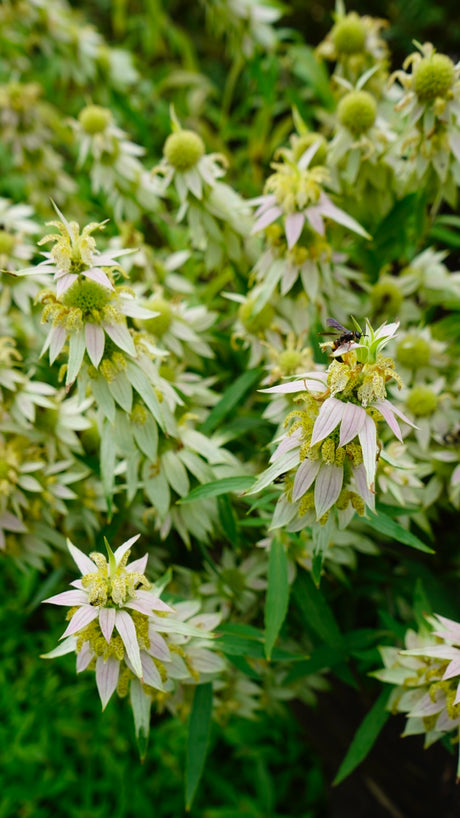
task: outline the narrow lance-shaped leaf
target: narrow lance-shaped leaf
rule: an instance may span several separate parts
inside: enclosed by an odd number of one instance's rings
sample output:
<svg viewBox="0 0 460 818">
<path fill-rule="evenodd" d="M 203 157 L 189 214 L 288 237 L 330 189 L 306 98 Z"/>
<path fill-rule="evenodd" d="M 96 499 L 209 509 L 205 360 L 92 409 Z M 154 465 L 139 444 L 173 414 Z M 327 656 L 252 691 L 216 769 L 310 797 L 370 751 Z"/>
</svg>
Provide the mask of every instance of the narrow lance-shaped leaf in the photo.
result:
<svg viewBox="0 0 460 818">
<path fill-rule="evenodd" d="M 366 716 L 354 735 L 352 742 L 335 778 L 333 784 L 336 785 L 340 783 L 353 772 L 353 771 L 368 755 L 390 714 L 386 709 L 387 702 L 391 691 L 390 689 L 384 689 L 378 698 L 371 709 Z"/>
<path fill-rule="evenodd" d="M 212 682 L 196 686 L 189 722 L 186 764 L 185 789 L 185 802 L 187 811 L 190 810 L 199 782 L 203 772 L 208 745 L 210 731 L 213 693 Z"/>
<path fill-rule="evenodd" d="M 275 538 L 272 543 L 270 549 L 268 576 L 268 585 L 265 608 L 265 657 L 270 660 L 273 648 L 287 613 L 289 596 L 288 567 L 287 555 L 284 547 L 280 540 Z"/>
</svg>

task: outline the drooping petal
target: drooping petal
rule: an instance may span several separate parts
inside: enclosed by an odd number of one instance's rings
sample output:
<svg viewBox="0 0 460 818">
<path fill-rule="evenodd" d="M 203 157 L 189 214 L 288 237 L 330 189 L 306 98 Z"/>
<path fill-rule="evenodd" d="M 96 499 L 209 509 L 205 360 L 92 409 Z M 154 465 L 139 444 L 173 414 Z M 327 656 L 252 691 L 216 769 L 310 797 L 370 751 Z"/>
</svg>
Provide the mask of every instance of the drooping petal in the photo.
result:
<svg viewBox="0 0 460 818">
<path fill-rule="evenodd" d="M 343 480 L 343 467 L 329 464 L 323 464 L 317 475 L 315 484 L 314 497 L 315 507 L 318 520 L 331 508 L 338 498 L 342 488 Z"/>
<path fill-rule="evenodd" d="M 96 682 L 103 709 L 104 710 L 106 706 L 117 686 L 119 677 L 120 661 L 110 655 L 105 661 L 102 657 L 98 657 L 96 663 Z"/>
<path fill-rule="evenodd" d="M 118 567 L 122 559 L 125 554 L 140 537 L 142 535 L 138 534 L 130 538 L 119 546 L 114 553 L 115 562 Z"/>
<path fill-rule="evenodd" d="M 171 654 L 165 639 L 161 635 L 156 632 L 155 628 L 152 624 L 149 628 L 149 640 L 150 644 L 149 649 L 149 654 L 163 662 L 169 662 L 171 659 Z"/>
<path fill-rule="evenodd" d="M 135 674 L 142 679 L 142 669 L 139 646 L 135 627 L 133 621 L 130 616 L 126 611 L 121 610 L 116 612 L 115 626 L 122 640 Z"/>
<path fill-rule="evenodd" d="M 270 387 L 258 390 L 259 391 L 265 393 L 278 393 L 285 394 L 303 391 L 320 392 L 325 390 L 327 386 L 327 374 L 324 372 L 309 372 L 304 375 L 301 380 L 290 381 Z"/>
<path fill-rule="evenodd" d="M 80 370 L 82 363 L 86 347 L 84 329 L 79 330 L 71 333 L 69 340 L 69 344 L 68 365 L 66 377 L 66 385 L 69 386 L 74 382 Z"/>
<path fill-rule="evenodd" d="M 369 240 L 372 238 L 368 232 L 354 219 L 342 210 L 335 206 L 329 198 L 322 193 L 320 200 L 321 211 L 323 215 L 339 224 L 340 224 Z"/>
<path fill-rule="evenodd" d="M 78 274 L 65 273 L 60 275 L 58 274 L 55 275 L 56 287 L 56 296 L 59 300 L 68 288 L 69 289 L 72 285 L 78 278 Z"/>
<path fill-rule="evenodd" d="M 366 473 L 368 487 L 372 488 L 375 479 L 377 448 L 377 442 L 376 427 L 374 422 L 370 416 L 366 414 L 365 421 L 358 435 L 362 450 L 363 457 L 363 461 Z"/>
<path fill-rule="evenodd" d="M 285 220 L 285 232 L 287 240 L 288 249 L 291 249 L 297 242 L 301 234 L 305 221 L 305 216 L 303 213 L 295 212 L 288 215 Z"/>
<path fill-rule="evenodd" d="M 88 278 L 101 285 L 113 291 L 113 286 L 110 280 L 104 271 L 99 267 L 92 267 L 91 269 L 83 270 L 82 273 L 84 275 Z"/>
<path fill-rule="evenodd" d="M 96 564 L 85 554 L 82 551 L 72 544 L 70 540 L 67 540 L 67 546 L 70 553 L 73 559 L 80 571 L 82 575 L 89 573 L 95 572 L 98 570 Z"/>
<path fill-rule="evenodd" d="M 67 605 L 72 606 L 77 605 L 79 606 L 88 604 L 88 595 L 86 591 L 80 590 L 70 590 L 58 594 L 43 600 L 43 602 L 58 605 Z"/>
<path fill-rule="evenodd" d="M 320 409 L 314 425 L 311 440 L 311 447 L 324 440 L 336 427 L 342 419 L 347 404 L 332 397 L 325 400 Z"/>
<path fill-rule="evenodd" d="M 340 432 L 339 447 L 343 447 L 357 436 L 361 430 L 367 416 L 365 410 L 361 407 L 351 403 L 346 403 L 344 408 Z"/>
<path fill-rule="evenodd" d="M 397 421 L 395 417 L 392 404 L 386 400 L 378 401 L 374 404 L 385 420 L 397 438 L 402 442 L 402 437 L 401 430 Z"/>
<path fill-rule="evenodd" d="M 174 609 L 172 608 L 160 599 L 154 594 L 147 590 L 141 590 L 136 591 L 136 596 L 134 601 L 140 601 L 144 603 L 150 607 L 150 611 L 157 610 L 171 613 Z"/>
<path fill-rule="evenodd" d="M 76 638 L 72 635 L 60 643 L 57 647 L 45 654 L 41 654 L 40 658 L 50 659 L 58 657 L 76 651 Z"/>
<path fill-rule="evenodd" d="M 459 650 L 457 657 L 451 660 L 442 678 L 444 680 L 460 675 L 460 652 Z"/>
<path fill-rule="evenodd" d="M 316 206 L 308 207 L 304 212 L 306 218 L 309 222 L 314 231 L 318 233 L 323 237 L 325 233 L 325 229 L 324 222 L 322 216 L 322 211 L 320 207 Z"/>
<path fill-rule="evenodd" d="M 285 437 L 279 444 L 275 450 L 270 458 L 269 462 L 273 462 L 277 460 L 280 456 L 286 452 L 296 448 L 300 447 L 300 436 L 301 432 L 300 429 L 296 429 L 292 434 Z"/>
<path fill-rule="evenodd" d="M 258 232 L 271 224 L 282 214 L 282 209 L 278 206 L 273 206 L 267 210 L 258 218 L 253 227 L 251 231 L 251 234 Z"/>
<path fill-rule="evenodd" d="M 98 616 L 98 608 L 90 605 L 84 605 L 78 609 L 71 619 L 67 628 L 60 638 L 61 639 L 65 638 L 65 637 L 76 633 L 84 628 Z"/>
<path fill-rule="evenodd" d="M 292 493 L 292 500 L 295 501 L 302 497 L 310 487 L 314 481 L 318 473 L 321 464 L 321 460 L 313 460 L 305 459 L 300 465 L 296 473 Z"/>
<path fill-rule="evenodd" d="M 96 324 L 88 323 L 85 326 L 85 338 L 88 355 L 92 363 L 96 368 L 98 367 L 103 355 L 105 344 L 105 333 L 101 326 Z"/>
<path fill-rule="evenodd" d="M 356 484 L 358 494 L 364 501 L 368 507 L 373 511 L 375 510 L 375 493 L 368 487 L 366 471 L 363 463 L 358 466 L 353 468 L 353 472 Z"/>
<path fill-rule="evenodd" d="M 115 608 L 109 607 L 111 608 L 101 608 L 99 612 L 99 623 L 101 631 L 107 643 L 109 643 L 112 635 L 113 629 L 115 624 L 116 612 Z"/>
<path fill-rule="evenodd" d="M 103 323 L 103 327 L 113 342 L 121 349 L 134 357 L 136 356 L 136 351 L 133 339 L 125 325 L 117 323 L 110 324 L 108 323 Z"/>
<path fill-rule="evenodd" d="M 79 673 L 83 672 L 88 666 L 93 658 L 94 654 L 87 640 L 83 645 L 77 656 L 76 668 L 76 672 Z"/>
<path fill-rule="evenodd" d="M 52 328 L 50 332 L 50 336 L 49 353 L 50 364 L 54 363 L 55 359 L 57 358 L 61 351 L 65 343 L 67 336 L 67 332 L 65 328 L 59 325 Z"/>
<path fill-rule="evenodd" d="M 143 682 L 158 690 L 163 691 L 164 687 L 160 674 L 152 658 L 146 653 L 143 650 L 141 654 L 142 672 Z"/>
<path fill-rule="evenodd" d="M 427 692 L 425 695 L 410 713 L 410 717 L 417 717 L 424 718 L 437 713 L 444 709 L 446 700 L 445 695 L 440 689 L 435 695 L 435 702 Z"/>
</svg>

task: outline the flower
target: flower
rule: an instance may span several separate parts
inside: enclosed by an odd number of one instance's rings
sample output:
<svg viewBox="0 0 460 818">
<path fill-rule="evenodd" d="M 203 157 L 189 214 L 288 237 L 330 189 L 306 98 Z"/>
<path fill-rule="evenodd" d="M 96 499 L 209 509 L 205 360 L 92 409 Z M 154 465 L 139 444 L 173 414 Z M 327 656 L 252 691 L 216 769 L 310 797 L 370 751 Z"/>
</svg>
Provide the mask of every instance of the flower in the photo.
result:
<svg viewBox="0 0 460 818">
<path fill-rule="evenodd" d="M 58 234 L 49 234 L 40 240 L 39 245 L 52 241 L 55 247 L 49 252 L 43 253 L 45 259 L 34 267 L 21 270 L 21 275 L 31 275 L 47 273 L 53 273 L 56 284 L 56 294 L 59 299 L 69 288 L 83 277 L 109 289 L 113 289 L 113 285 L 104 268 L 113 269 L 119 266 L 115 259 L 132 251 L 128 249 L 112 252 L 100 253 L 96 248 L 96 242 L 92 234 L 96 230 L 102 230 L 107 222 L 87 224 L 80 233 L 80 226 L 75 221 L 68 222 L 58 208 L 54 205 L 60 221 L 47 222 L 58 229 Z"/>
<path fill-rule="evenodd" d="M 256 220 L 251 233 L 255 233 L 269 226 L 279 218 L 283 216 L 288 249 L 292 249 L 299 239 L 305 224 L 309 225 L 314 232 L 324 236 L 325 232 L 324 217 L 344 226 L 365 238 L 370 238 L 369 234 L 351 217 L 342 210 L 335 206 L 322 189 L 329 176 L 328 170 L 322 166 L 309 167 L 312 159 L 321 144 L 319 139 L 306 150 L 297 163 L 290 158 L 288 152 L 282 152 L 284 163 L 276 162 L 271 165 L 277 171 L 267 179 L 265 188 L 266 192 L 263 196 L 253 199 L 250 203 L 260 205 L 255 213 Z"/>
<path fill-rule="evenodd" d="M 397 332 L 398 324 L 383 325 L 376 330 L 366 320 L 366 332 L 345 333 L 355 337 L 355 341 L 339 339 L 339 344 L 330 341 L 322 346 L 332 345 L 334 359 L 326 372 L 308 372 L 301 379 L 261 390 L 268 393 L 285 394 L 302 393 L 297 400 L 299 407 L 288 414 L 284 426 L 293 421 L 288 433 L 283 436 L 271 458 L 272 465 L 261 475 L 249 493 L 258 492 L 281 474 L 287 473 L 285 491 L 281 498 L 272 524 L 273 528 L 292 522 L 298 512 L 300 516 L 306 515 L 306 525 L 315 511 L 317 521 L 325 522 L 330 509 L 336 505 L 339 512 L 345 512 L 350 506 L 362 515 L 366 505 L 373 510 L 375 503 L 375 476 L 380 447 L 377 436 L 377 424 L 384 419 L 398 440 L 403 441 L 398 419 L 413 425 L 400 409 L 393 405 L 386 397 L 386 382 L 392 379 L 400 382 L 392 360 L 382 356 L 381 351 Z"/>
<path fill-rule="evenodd" d="M 425 733 L 425 748 L 455 730 L 454 741 L 457 739 L 460 722 L 460 623 L 440 615 L 436 614 L 426 618 L 428 627 L 424 624 L 418 633 L 411 630 L 407 631 L 405 639 L 406 649 L 401 651 L 394 647 L 380 647 L 380 651 L 385 668 L 371 674 L 384 682 L 395 685 L 387 707 L 394 712 L 406 712 L 407 720 L 403 736 Z"/>
<path fill-rule="evenodd" d="M 164 586 L 162 581 L 152 586 L 145 576 L 148 555 L 129 563 L 130 548 L 138 540 L 139 534 L 128 539 L 114 553 L 105 539 L 108 558 L 98 552 L 86 555 L 68 540 L 68 548 L 82 575 L 81 579 L 72 582 L 73 589 L 56 595 L 44 601 L 56 605 L 70 606 L 68 626 L 62 635 L 60 645 L 41 658 L 52 658 L 72 652 L 77 652 L 77 673 L 89 668 L 95 670 L 97 688 L 104 710 L 115 691 L 123 698 L 129 691 L 138 741 L 146 742 L 149 730 L 149 716 L 152 700 L 162 709 L 164 701 L 176 691 L 178 683 L 195 684 L 222 671 L 225 665 L 222 659 L 212 653 L 212 630 L 220 621 L 220 615 L 199 614 L 200 603 L 177 603 L 176 611 L 159 598 Z"/>
</svg>

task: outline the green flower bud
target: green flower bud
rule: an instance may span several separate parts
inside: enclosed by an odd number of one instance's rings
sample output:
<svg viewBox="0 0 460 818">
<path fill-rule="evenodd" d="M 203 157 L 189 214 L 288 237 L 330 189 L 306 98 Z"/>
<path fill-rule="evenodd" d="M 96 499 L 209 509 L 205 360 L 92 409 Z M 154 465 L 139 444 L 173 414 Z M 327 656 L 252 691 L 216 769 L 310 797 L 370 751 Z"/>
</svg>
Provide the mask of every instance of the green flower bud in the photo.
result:
<svg viewBox="0 0 460 818">
<path fill-rule="evenodd" d="M 302 359 L 302 354 L 298 350 L 288 349 L 279 354 L 278 363 L 279 367 L 285 375 L 294 374 L 299 366 L 301 365 Z"/>
<path fill-rule="evenodd" d="M 260 312 L 252 316 L 253 300 L 249 300 L 239 306 L 238 316 L 247 331 L 253 334 L 258 334 L 269 328 L 274 318 L 274 310 L 272 306 L 268 304 L 265 305 Z"/>
<path fill-rule="evenodd" d="M 111 114 L 110 110 L 98 105 L 89 105 L 82 109 L 78 117 L 80 123 L 82 127 L 88 134 L 93 135 L 97 133 L 103 132 L 111 121 Z"/>
<path fill-rule="evenodd" d="M 166 159 L 173 167 L 179 171 L 185 171 L 195 166 L 198 161 L 205 154 L 205 146 L 203 141 L 199 135 L 192 131 L 188 130 L 180 130 L 169 135 L 165 143 L 163 152 Z"/>
<path fill-rule="evenodd" d="M 366 33 L 365 26 L 361 18 L 355 12 L 351 12 L 336 23 L 331 30 L 331 38 L 336 49 L 339 54 L 354 54 L 364 50 L 366 38 Z"/>
<path fill-rule="evenodd" d="M 383 278 L 375 284 L 370 293 L 372 308 L 375 313 L 382 313 L 394 316 L 398 314 L 403 300 L 403 295 L 391 278 Z"/>
<path fill-rule="evenodd" d="M 160 337 L 169 329 L 173 316 L 173 312 L 171 306 L 165 299 L 160 296 L 152 298 L 148 303 L 148 308 L 159 314 L 149 319 L 138 321 L 140 325 L 149 332 L 158 337 Z"/>
<path fill-rule="evenodd" d="M 92 310 L 102 310 L 108 304 L 111 299 L 111 291 L 107 288 L 90 279 L 84 279 L 75 281 L 65 292 L 62 298 L 62 302 L 68 307 L 80 309 L 84 315 L 92 312 Z"/>
<path fill-rule="evenodd" d="M 398 362 L 402 365 L 414 370 L 427 365 L 430 359 L 430 346 L 427 340 L 414 334 L 409 334 L 398 343 L 396 355 Z"/>
<path fill-rule="evenodd" d="M 15 244 L 15 237 L 11 234 L 4 230 L 0 230 L 0 254 L 4 254 L 9 255 L 13 249 Z"/>
<path fill-rule="evenodd" d="M 315 154 L 310 162 L 310 167 L 318 165 L 325 165 L 327 154 L 327 143 L 323 136 L 317 133 L 311 132 L 310 133 L 304 134 L 296 138 L 293 145 L 293 152 L 294 160 L 297 162 L 309 147 L 313 144 L 319 141 L 319 145 Z"/>
<path fill-rule="evenodd" d="M 410 392 L 406 401 L 406 405 L 413 415 L 420 417 L 428 416 L 434 413 L 438 404 L 438 397 L 428 386 L 415 386 Z"/>
<path fill-rule="evenodd" d="M 419 99 L 423 101 L 429 101 L 433 100 L 437 97 L 446 97 L 452 85 L 454 78 L 454 65 L 451 59 L 447 55 L 435 53 L 429 57 L 422 59 L 416 66 L 413 72 L 413 88 Z"/>
<path fill-rule="evenodd" d="M 358 136 L 368 131 L 374 124 L 377 112 L 377 105 L 376 101 L 372 95 L 365 91 L 351 91 L 344 96 L 341 100 L 338 107 L 338 118 L 340 123 L 355 135 Z"/>
</svg>

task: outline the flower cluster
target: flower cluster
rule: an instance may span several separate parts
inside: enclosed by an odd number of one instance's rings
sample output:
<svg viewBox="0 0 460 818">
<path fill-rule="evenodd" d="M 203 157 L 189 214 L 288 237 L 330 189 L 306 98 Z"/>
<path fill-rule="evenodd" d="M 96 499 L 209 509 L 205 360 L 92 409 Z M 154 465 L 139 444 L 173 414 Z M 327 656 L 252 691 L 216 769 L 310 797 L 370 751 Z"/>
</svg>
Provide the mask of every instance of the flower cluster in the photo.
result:
<svg viewBox="0 0 460 818">
<path fill-rule="evenodd" d="M 394 647 L 381 647 L 380 652 L 385 668 L 372 674 L 381 681 L 394 685 L 387 708 L 396 713 L 405 713 L 407 719 L 403 736 L 425 734 L 425 748 L 447 735 L 457 743 L 460 723 L 460 624 L 439 614 L 427 617 L 427 623 L 418 632 L 407 630 L 405 640 L 405 651 Z"/>
<path fill-rule="evenodd" d="M 69 623 L 62 636 L 60 645 L 43 656 L 52 658 L 73 652 L 77 652 L 77 671 L 94 670 L 103 710 L 115 691 L 123 696 L 131 689 L 131 701 L 141 698 L 143 710 L 158 698 L 160 702 L 175 690 L 177 683 L 196 684 L 202 676 L 209 677 L 223 669 L 223 661 L 212 650 L 213 645 L 211 629 L 219 623 L 220 615 L 198 615 L 190 616 L 190 610 L 179 605 L 176 610 L 160 599 L 161 587 L 152 586 L 145 576 L 148 554 L 132 562 L 128 562 L 132 547 L 139 538 L 140 534 L 130 538 L 113 552 L 106 539 L 107 558 L 102 553 L 94 552 L 89 557 L 68 540 L 68 549 L 82 575 L 81 579 L 72 582 L 73 589 L 56 595 L 43 601 L 56 605 L 70 606 Z M 139 708 L 133 704 L 137 733 L 141 727 L 138 718 Z"/>
<path fill-rule="evenodd" d="M 332 346 L 334 359 L 326 372 L 308 372 L 302 379 L 271 387 L 263 391 L 278 394 L 301 393 L 296 402 L 300 405 L 288 415 L 284 425 L 291 424 L 271 458 L 272 465 L 261 476 L 251 491 L 259 491 L 279 475 L 284 474 L 285 490 L 278 504 L 272 527 L 288 524 L 299 527 L 310 524 L 313 520 L 326 521 L 331 508 L 335 506 L 343 523 L 356 511 L 362 515 L 367 505 L 372 510 L 375 505 L 375 474 L 381 446 L 378 441 L 378 424 L 385 421 L 398 439 L 403 440 L 397 418 L 412 425 L 402 411 L 388 400 L 386 385 L 390 380 L 400 381 L 392 360 L 380 352 L 397 332 L 398 324 L 383 325 L 374 331 L 367 320 L 364 331 L 344 332 L 337 342 L 328 342 L 323 346 Z"/>
</svg>

